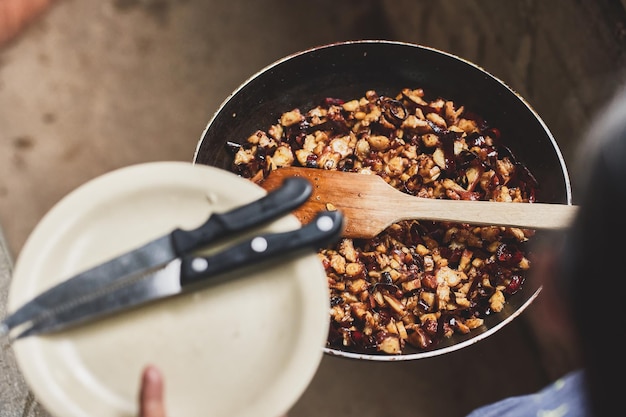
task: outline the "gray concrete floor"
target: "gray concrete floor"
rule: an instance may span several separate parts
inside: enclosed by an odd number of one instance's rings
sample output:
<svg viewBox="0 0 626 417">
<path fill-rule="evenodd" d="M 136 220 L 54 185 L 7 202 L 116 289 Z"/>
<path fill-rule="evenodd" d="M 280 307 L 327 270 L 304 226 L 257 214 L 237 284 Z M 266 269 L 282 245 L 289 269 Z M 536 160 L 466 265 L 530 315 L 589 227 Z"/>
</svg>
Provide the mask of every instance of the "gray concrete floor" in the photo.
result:
<svg viewBox="0 0 626 417">
<path fill-rule="evenodd" d="M 82 183 L 116 168 L 138 163 L 165 160 L 190 161 L 204 127 L 221 102 L 243 81 L 278 58 L 317 45 L 350 39 L 380 38 L 414 42 L 442 48 L 478 62 L 518 86 L 523 92 L 536 93 L 521 67 L 535 61 L 522 36 L 512 60 L 509 47 L 490 31 L 511 25 L 483 14 L 477 2 L 416 2 L 320 0 L 315 2 L 214 0 L 60 0 L 52 10 L 0 53 L 0 221 L 11 252 L 15 258 L 35 225 L 56 202 Z M 464 350 L 441 357 L 402 363 L 372 363 L 325 357 L 312 384 L 290 414 L 294 417 L 339 414 L 346 416 L 461 416 L 475 407 L 511 395 L 527 394 L 540 388 L 552 377 L 545 367 L 544 341 L 537 341 L 528 320 L 518 319 L 490 338 Z M 567 132 L 572 122 L 562 114 L 549 121 Z M 518 23 L 517 7 L 499 11 L 499 16 Z M 459 29 L 447 33 L 435 22 Z"/>
</svg>

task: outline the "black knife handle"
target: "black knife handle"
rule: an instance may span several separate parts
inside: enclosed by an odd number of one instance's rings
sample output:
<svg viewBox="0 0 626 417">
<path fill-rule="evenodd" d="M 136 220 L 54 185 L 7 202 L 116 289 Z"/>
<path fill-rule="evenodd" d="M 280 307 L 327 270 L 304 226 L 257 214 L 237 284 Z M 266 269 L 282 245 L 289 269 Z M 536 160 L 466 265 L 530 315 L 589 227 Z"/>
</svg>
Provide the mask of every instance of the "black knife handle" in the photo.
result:
<svg viewBox="0 0 626 417">
<path fill-rule="evenodd" d="M 302 228 L 287 232 L 260 235 L 228 248 L 220 253 L 206 257 L 189 255 L 182 258 L 180 282 L 182 286 L 195 283 L 221 273 L 230 271 L 240 267 L 249 266 L 281 256 L 289 254 L 302 249 L 319 249 L 335 242 L 340 236 L 343 230 L 343 215 L 338 211 L 322 211 L 309 223 Z"/>
<path fill-rule="evenodd" d="M 224 213 L 213 213 L 204 224 L 193 230 L 176 229 L 171 233 L 173 249 L 179 257 L 206 246 L 219 238 L 225 237 L 233 233 L 245 230 L 262 224 L 289 212 L 303 204 L 310 196 L 312 192 L 312 184 L 307 180 L 301 177 L 289 177 L 284 180 L 281 187 L 270 192 L 262 198 Z"/>
</svg>

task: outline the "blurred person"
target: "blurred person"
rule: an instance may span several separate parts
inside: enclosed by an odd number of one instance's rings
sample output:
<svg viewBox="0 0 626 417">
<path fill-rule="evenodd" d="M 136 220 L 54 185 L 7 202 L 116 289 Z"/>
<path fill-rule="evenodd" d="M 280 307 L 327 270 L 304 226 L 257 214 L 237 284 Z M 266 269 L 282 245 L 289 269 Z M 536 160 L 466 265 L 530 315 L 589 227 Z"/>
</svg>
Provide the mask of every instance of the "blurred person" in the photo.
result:
<svg viewBox="0 0 626 417">
<path fill-rule="evenodd" d="M 55 0 L 0 0 L 0 46 L 4 45 L 18 36 L 23 30 L 52 4 Z"/>
</svg>

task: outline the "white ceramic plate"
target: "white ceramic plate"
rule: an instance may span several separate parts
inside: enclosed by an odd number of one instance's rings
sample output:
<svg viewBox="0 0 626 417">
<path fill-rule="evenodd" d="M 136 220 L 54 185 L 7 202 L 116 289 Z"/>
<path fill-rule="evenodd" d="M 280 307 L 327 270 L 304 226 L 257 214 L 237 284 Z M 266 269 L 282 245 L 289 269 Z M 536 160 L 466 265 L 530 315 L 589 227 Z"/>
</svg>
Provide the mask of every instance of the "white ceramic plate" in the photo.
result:
<svg viewBox="0 0 626 417">
<path fill-rule="evenodd" d="M 140 372 L 150 362 L 161 368 L 165 376 L 166 404 L 170 416 L 276 417 L 289 410 L 306 388 L 321 362 L 328 329 L 328 292 L 325 273 L 314 251 L 309 255 L 289 260 L 279 266 L 257 270 L 251 275 L 52 335 L 35 336 L 15 341 L 14 348 L 19 366 L 36 397 L 51 414 L 60 417 L 136 417 Z M 65 197 L 42 219 L 28 239 L 16 262 L 10 290 L 8 308 L 12 311 L 45 289 L 86 268 L 136 247 L 177 227 L 193 228 L 204 222 L 211 212 L 218 212 L 258 199 L 266 193 L 261 188 L 229 172 L 211 167 L 181 162 L 155 162 L 119 169 L 90 181 Z M 290 214 L 267 226 L 267 230 L 282 231 L 300 227 L 299 222 Z"/>
</svg>

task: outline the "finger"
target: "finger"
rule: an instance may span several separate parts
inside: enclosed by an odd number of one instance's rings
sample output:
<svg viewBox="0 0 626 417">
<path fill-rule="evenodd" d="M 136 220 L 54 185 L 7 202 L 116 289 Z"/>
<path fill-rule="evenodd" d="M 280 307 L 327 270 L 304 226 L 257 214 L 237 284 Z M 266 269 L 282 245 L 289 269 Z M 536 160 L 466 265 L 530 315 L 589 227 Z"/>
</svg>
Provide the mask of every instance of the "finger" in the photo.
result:
<svg viewBox="0 0 626 417">
<path fill-rule="evenodd" d="M 4 44 L 14 37 L 33 19 L 46 9 L 53 0 L 0 0 L 0 45 Z"/>
<path fill-rule="evenodd" d="M 142 374 L 140 396 L 140 412 L 139 417 L 166 417 L 164 402 L 164 383 L 162 374 L 156 367 L 149 365 L 144 370 Z"/>
</svg>

